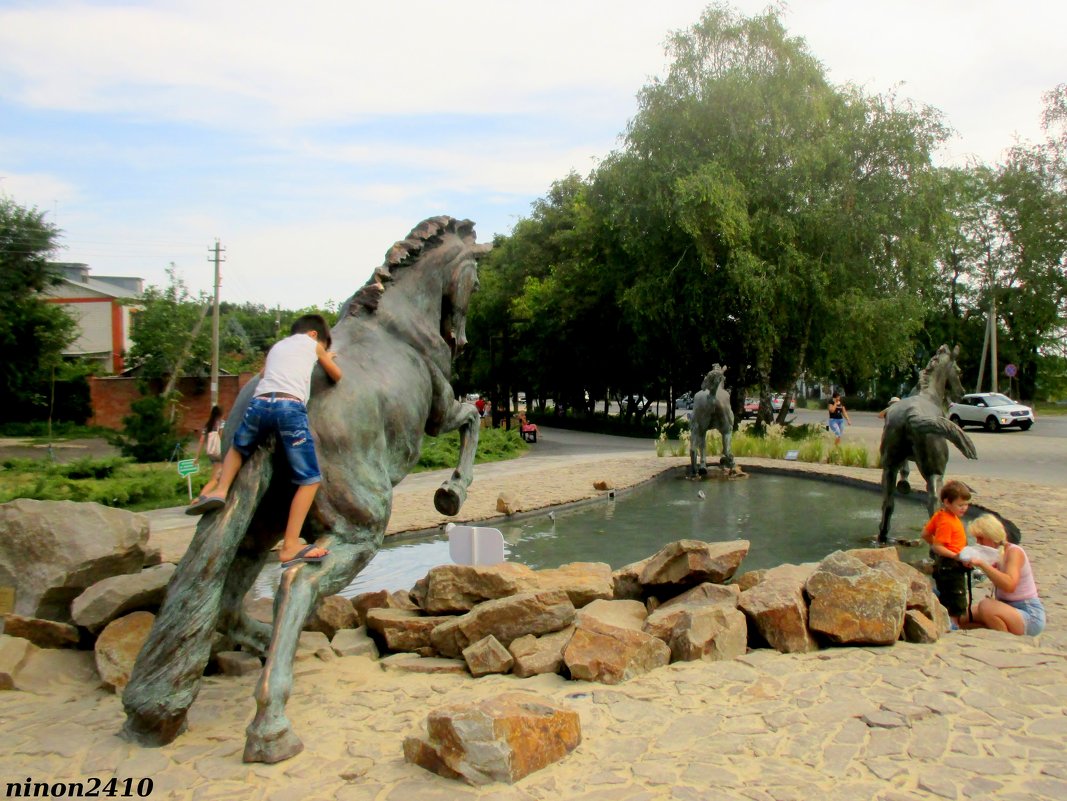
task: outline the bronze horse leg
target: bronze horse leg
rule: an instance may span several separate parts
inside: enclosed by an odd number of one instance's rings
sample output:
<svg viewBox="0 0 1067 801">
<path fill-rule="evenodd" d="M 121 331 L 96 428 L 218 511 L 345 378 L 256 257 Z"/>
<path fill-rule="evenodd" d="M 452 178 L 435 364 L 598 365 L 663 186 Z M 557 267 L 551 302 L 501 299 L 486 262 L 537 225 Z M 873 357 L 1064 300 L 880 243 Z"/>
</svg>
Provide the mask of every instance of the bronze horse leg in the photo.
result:
<svg viewBox="0 0 1067 801">
<path fill-rule="evenodd" d="M 283 573 L 274 604 L 274 627 L 266 661 L 254 693 L 257 706 L 256 714 L 246 731 L 246 744 L 243 756 L 245 762 L 275 763 L 297 755 L 303 748 L 303 743 L 294 732 L 285 712 L 285 706 L 291 691 L 293 676 L 293 661 L 303 626 L 319 599 L 338 592 L 369 562 L 381 544 L 382 532 L 354 531 L 345 533 L 356 542 L 338 542 L 336 535 L 328 535 L 319 542 L 331 552 L 322 564 L 300 564 L 286 569 Z"/>
<path fill-rule="evenodd" d="M 198 525 L 196 533 L 169 586 L 165 601 L 135 664 L 122 698 L 127 717 L 121 733 L 126 739 L 144 746 L 161 746 L 170 742 L 185 729 L 186 713 L 198 694 L 201 679 L 210 655 L 212 639 L 218 623 L 228 572 L 257 505 L 267 490 L 272 474 L 270 455 L 262 451 L 253 455 L 235 483 L 229 504 L 223 509 L 205 516 Z"/>
<path fill-rule="evenodd" d="M 446 398 L 447 405 L 440 428 L 442 432 L 458 429 L 460 441 L 460 454 L 458 466 L 451 475 L 436 492 L 434 498 L 435 508 L 443 514 L 453 516 L 457 514 L 466 498 L 467 490 L 473 479 L 473 464 L 479 436 L 480 417 L 476 408 L 471 404 L 455 401 L 451 396 L 451 387 L 447 386 L 447 393 L 435 391 L 435 397 Z M 435 432 L 428 432 L 435 436 Z"/>
</svg>

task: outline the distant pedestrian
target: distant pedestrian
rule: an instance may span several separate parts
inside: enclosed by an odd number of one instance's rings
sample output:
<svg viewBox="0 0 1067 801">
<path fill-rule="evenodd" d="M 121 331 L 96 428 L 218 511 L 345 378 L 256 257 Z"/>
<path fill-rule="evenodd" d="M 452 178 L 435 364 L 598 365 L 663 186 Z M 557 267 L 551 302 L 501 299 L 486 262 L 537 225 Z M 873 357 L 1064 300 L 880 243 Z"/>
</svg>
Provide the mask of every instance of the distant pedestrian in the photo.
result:
<svg viewBox="0 0 1067 801">
<path fill-rule="evenodd" d="M 210 495 L 215 489 L 221 475 L 223 458 L 222 457 L 221 434 L 225 421 L 221 407 L 215 404 L 211 410 L 208 420 L 201 433 L 196 456 L 198 462 L 203 452 L 208 457 L 212 468 L 211 476 L 201 491 L 202 496 Z"/>
<path fill-rule="evenodd" d="M 835 446 L 840 444 L 844 426 L 846 423 L 850 426 L 851 422 L 844 404 L 841 398 L 840 393 L 835 391 L 828 406 L 829 418 L 828 426 L 830 430 L 835 436 Z"/>
<path fill-rule="evenodd" d="M 479 416 L 484 418 L 486 414 L 487 403 L 485 399 L 480 394 L 478 398 L 474 404 L 479 414 Z"/>
</svg>

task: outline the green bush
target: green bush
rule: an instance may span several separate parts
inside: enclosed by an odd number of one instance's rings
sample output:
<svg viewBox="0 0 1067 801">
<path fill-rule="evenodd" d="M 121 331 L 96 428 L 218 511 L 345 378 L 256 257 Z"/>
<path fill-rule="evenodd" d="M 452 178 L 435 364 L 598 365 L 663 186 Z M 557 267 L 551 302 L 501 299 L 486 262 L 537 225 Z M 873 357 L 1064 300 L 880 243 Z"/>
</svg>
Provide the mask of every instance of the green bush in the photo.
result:
<svg viewBox="0 0 1067 801">
<path fill-rule="evenodd" d="M 517 428 L 510 430 L 488 428 L 480 430 L 478 446 L 475 458 L 476 463 L 499 461 L 516 457 L 529 447 L 519 434 Z M 424 437 L 419 461 L 414 469 L 415 472 L 457 467 L 459 459 L 459 432 L 453 431 L 438 437 Z"/>
<path fill-rule="evenodd" d="M 131 464 L 129 460 L 114 457 L 100 460 L 84 459 L 67 464 L 56 464 L 48 461 L 22 459 L 5 461 L 0 472 L 0 503 L 22 498 L 92 502 L 134 511 L 181 505 L 188 502 L 187 481 L 178 475 L 174 466 L 166 463 L 147 465 Z M 194 474 L 192 484 L 194 494 L 207 481 L 207 472 Z"/>
<path fill-rule="evenodd" d="M 125 456 L 132 457 L 141 463 L 159 462 L 167 460 L 173 451 L 175 444 L 183 439 L 179 435 L 167 409 L 168 403 L 162 396 L 149 395 L 141 398 L 131 404 L 131 414 L 123 419 L 124 429 L 123 434 L 115 438 L 115 442 Z"/>
</svg>

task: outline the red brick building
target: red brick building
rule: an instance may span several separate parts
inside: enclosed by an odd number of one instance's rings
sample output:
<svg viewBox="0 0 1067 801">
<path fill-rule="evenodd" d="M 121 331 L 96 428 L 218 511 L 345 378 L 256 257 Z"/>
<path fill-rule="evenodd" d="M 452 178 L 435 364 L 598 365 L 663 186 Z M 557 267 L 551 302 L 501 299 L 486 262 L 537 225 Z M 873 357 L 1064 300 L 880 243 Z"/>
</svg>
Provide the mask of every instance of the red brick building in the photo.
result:
<svg viewBox="0 0 1067 801">
<path fill-rule="evenodd" d="M 87 424 L 119 430 L 123 429 L 123 418 L 129 415 L 131 404 L 142 396 L 138 386 L 141 379 L 130 376 L 111 376 L 107 377 L 91 377 L 89 381 L 92 415 Z M 176 388 L 181 394 L 178 415 L 178 428 L 181 433 L 194 433 L 200 431 L 207 420 L 211 409 L 209 379 L 201 377 L 182 377 L 177 383 Z M 256 373 L 249 372 L 238 375 L 219 375 L 219 404 L 227 415 L 232 407 L 240 390 Z M 160 385 L 156 391 L 163 391 Z"/>
</svg>

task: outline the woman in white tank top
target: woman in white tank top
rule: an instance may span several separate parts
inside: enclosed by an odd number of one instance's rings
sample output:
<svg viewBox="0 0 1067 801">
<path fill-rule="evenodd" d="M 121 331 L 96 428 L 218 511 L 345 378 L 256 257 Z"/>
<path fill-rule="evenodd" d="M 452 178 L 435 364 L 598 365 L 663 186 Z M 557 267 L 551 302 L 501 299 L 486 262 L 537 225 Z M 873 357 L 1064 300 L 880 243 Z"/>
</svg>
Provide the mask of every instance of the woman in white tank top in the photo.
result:
<svg viewBox="0 0 1067 801">
<path fill-rule="evenodd" d="M 1000 556 L 991 564 L 978 558 L 967 564 L 984 572 L 994 587 L 995 595 L 971 606 L 971 621 L 960 620 L 963 627 L 982 627 L 1014 634 L 1035 636 L 1043 631 L 1045 624 L 1045 610 L 1040 599 L 1029 558 L 1022 547 L 1007 542 L 1005 530 L 1000 521 L 992 515 L 983 515 L 968 525 L 969 532 L 980 545 L 999 549 Z"/>
</svg>

